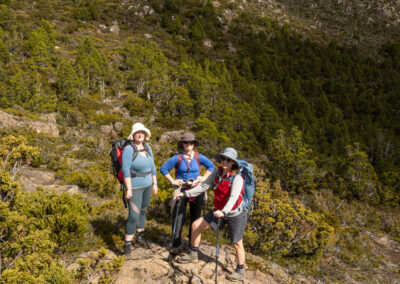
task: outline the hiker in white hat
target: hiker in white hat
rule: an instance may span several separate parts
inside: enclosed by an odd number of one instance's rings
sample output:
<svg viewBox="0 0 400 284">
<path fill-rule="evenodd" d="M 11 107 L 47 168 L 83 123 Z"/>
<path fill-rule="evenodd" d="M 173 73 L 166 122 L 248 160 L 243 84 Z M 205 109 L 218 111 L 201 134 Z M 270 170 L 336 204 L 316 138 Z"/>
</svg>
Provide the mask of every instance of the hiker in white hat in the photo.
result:
<svg viewBox="0 0 400 284">
<path fill-rule="evenodd" d="M 132 130 L 129 136 L 128 135 L 128 140 L 134 140 L 134 139 L 133 135 L 137 132 L 142 131 L 145 133 L 145 139 L 148 140 L 150 139 L 151 135 L 151 133 L 149 129 L 145 127 L 142 123 L 136 123 L 132 125 Z"/>
<path fill-rule="evenodd" d="M 244 274 L 245 252 L 243 244 L 243 235 L 246 228 L 247 218 L 247 213 L 243 208 L 244 181 L 242 177 L 239 173 L 239 163 L 237 159 L 237 151 L 233 148 L 226 148 L 223 152 L 215 156 L 216 161 L 221 164 L 219 168 L 214 170 L 207 180 L 192 189 L 182 192 L 176 194 L 176 198 L 188 198 L 196 196 L 204 192 L 208 189 L 212 188 L 214 193 L 214 205 L 215 209 L 210 211 L 204 216 L 195 221 L 192 226 L 192 234 L 189 249 L 187 253 L 177 258 L 176 261 L 180 263 L 189 263 L 198 261 L 198 252 L 201 239 L 201 233 L 210 228 L 218 232 L 220 226 L 227 224 L 230 239 L 236 252 L 237 267 L 233 273 L 227 276 L 227 279 L 231 281 L 239 281 L 244 279 Z"/>
<path fill-rule="evenodd" d="M 152 193 L 156 195 L 158 191 L 156 171 L 152 150 L 149 145 L 143 142 L 151 137 L 151 132 L 141 123 L 136 123 L 132 125 L 132 130 L 128 138 L 129 142 L 124 148 L 122 155 L 122 170 L 124 181 L 126 188 L 126 198 L 128 202 L 129 214 L 125 231 L 125 238 L 124 253 L 129 259 L 131 251 L 131 244 L 136 231 L 136 243 L 143 246 L 146 245 L 144 240 L 145 220 L 147 208 L 149 205 Z"/>
</svg>

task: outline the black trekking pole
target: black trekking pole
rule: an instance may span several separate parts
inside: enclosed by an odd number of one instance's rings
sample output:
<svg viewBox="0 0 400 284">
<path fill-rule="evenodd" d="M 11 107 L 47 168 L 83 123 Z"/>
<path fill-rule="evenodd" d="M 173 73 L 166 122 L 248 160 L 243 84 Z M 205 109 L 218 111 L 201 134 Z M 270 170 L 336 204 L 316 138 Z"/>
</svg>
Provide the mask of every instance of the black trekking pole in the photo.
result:
<svg viewBox="0 0 400 284">
<path fill-rule="evenodd" d="M 182 198 L 184 197 L 180 197 L 179 201 L 178 199 L 178 204 L 176 206 L 176 212 L 173 227 L 170 242 L 170 247 L 169 245 L 170 250 L 169 259 L 171 259 L 171 252 L 173 244 L 173 242 L 176 232 L 176 226 L 179 212 L 181 204 Z"/>
<path fill-rule="evenodd" d="M 126 189 L 125 185 L 121 184 L 122 197 L 123 205 L 124 203 L 124 208 L 128 208 L 128 202 L 126 198 Z"/>
<path fill-rule="evenodd" d="M 217 235 L 216 252 L 216 258 L 215 275 L 215 283 L 217 283 L 218 273 L 218 265 L 219 249 L 219 229 L 221 220 L 222 219 L 218 218 L 217 223 Z"/>
</svg>

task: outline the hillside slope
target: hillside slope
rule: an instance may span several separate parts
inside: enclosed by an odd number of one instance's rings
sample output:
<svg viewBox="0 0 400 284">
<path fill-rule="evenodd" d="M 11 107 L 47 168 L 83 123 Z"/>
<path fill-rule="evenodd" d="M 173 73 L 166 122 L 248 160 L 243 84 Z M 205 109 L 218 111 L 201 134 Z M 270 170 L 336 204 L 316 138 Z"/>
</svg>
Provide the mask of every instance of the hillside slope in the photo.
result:
<svg viewBox="0 0 400 284">
<path fill-rule="evenodd" d="M 128 136 L 132 123 L 140 121 L 152 130 L 152 145 L 157 168 L 175 152 L 179 133 L 192 130 L 200 141 L 199 151 L 211 158 L 226 146 L 236 147 L 240 157 L 253 163 L 258 184 L 253 210 L 244 239 L 246 251 L 262 258 L 259 262 L 248 259 L 246 266 L 253 271 L 259 269 L 278 282 L 280 272 L 293 281 L 350 282 L 371 282 L 388 283 L 399 281 L 400 197 L 400 51 L 397 2 L 327 1 L 260 1 L 134 0 L 28 1 L 9 0 L 0 2 L 0 214 L 0 257 L 1 281 L 9 283 L 82 282 L 89 282 L 93 277 L 102 283 L 114 281 L 121 269 L 130 271 L 129 263 L 119 256 L 126 215 L 109 159 L 110 144 L 114 139 Z M 165 240 L 171 232 L 168 202 L 171 195 L 170 186 L 159 173 L 159 194 L 153 198 L 149 214 L 149 239 L 165 254 Z M 268 264 L 278 268 L 277 276 L 268 271 Z M 214 243 L 214 235 L 210 233 L 204 236 L 209 243 Z M 110 250 L 114 255 L 109 259 L 105 258 Z"/>
</svg>

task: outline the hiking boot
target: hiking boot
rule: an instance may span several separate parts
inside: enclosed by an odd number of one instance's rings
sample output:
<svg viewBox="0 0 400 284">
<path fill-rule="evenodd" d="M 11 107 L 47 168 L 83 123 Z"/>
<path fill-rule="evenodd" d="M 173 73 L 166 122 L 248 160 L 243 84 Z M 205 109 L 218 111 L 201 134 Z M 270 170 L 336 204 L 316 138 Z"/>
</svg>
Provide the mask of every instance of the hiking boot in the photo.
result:
<svg viewBox="0 0 400 284">
<path fill-rule="evenodd" d="M 126 258 L 129 259 L 131 258 L 131 243 L 127 244 L 126 243 L 123 247 L 123 253 Z"/>
<path fill-rule="evenodd" d="M 136 237 L 136 241 L 135 244 L 140 246 L 143 247 L 147 247 L 147 245 L 144 239 L 144 232 L 138 232 Z"/>
<path fill-rule="evenodd" d="M 179 263 L 194 263 L 198 262 L 198 253 L 196 252 L 190 251 L 187 253 L 183 254 L 183 255 L 178 257 L 176 260 Z"/>
<path fill-rule="evenodd" d="M 179 247 L 173 247 L 170 249 L 170 253 L 173 255 L 177 255 L 181 252 L 181 248 Z"/>
<path fill-rule="evenodd" d="M 233 282 L 240 281 L 244 279 L 245 278 L 244 275 L 244 269 L 236 269 L 234 272 L 226 277 L 227 279 Z"/>
</svg>

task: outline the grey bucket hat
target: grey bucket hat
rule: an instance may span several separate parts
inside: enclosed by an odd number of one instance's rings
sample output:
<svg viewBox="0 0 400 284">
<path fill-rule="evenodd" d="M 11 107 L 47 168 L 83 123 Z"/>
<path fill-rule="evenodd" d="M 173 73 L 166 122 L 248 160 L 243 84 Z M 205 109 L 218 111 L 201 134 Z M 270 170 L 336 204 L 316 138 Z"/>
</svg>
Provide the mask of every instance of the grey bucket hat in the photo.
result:
<svg viewBox="0 0 400 284">
<path fill-rule="evenodd" d="M 199 145 L 199 141 L 195 139 L 195 138 L 194 134 L 193 134 L 189 132 L 183 134 L 178 142 L 178 148 L 181 149 L 182 147 L 183 142 L 193 142 L 195 147 L 197 147 Z"/>
<path fill-rule="evenodd" d="M 220 163 L 221 161 L 221 157 L 223 156 L 232 160 L 236 163 L 237 166 L 239 166 L 239 164 L 237 160 L 237 156 L 238 156 L 237 152 L 234 148 L 228 147 L 230 148 L 225 148 L 222 153 L 216 155 L 215 157 L 216 161 Z"/>
</svg>

